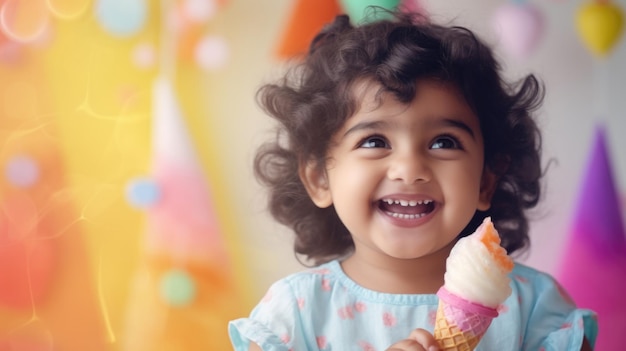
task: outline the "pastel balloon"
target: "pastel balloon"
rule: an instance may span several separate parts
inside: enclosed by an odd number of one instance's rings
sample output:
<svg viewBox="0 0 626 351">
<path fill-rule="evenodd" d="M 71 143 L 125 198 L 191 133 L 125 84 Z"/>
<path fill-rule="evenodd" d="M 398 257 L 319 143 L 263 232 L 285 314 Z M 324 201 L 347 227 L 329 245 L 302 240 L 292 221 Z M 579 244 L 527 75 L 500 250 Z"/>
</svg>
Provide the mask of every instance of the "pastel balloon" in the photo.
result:
<svg viewBox="0 0 626 351">
<path fill-rule="evenodd" d="M 607 55 L 617 42 L 621 35 L 623 30 L 623 14 L 621 9 L 616 5 L 611 2 L 590 2 L 581 6 L 576 16 L 576 23 L 579 35 L 586 47 L 594 54 L 600 57 Z"/>
<path fill-rule="evenodd" d="M 145 0 L 99 0 L 96 7 L 96 16 L 105 30 L 114 35 L 121 36 L 129 36 L 134 34 L 141 30 L 147 18 L 147 5 Z"/>
<path fill-rule="evenodd" d="M 532 5 L 528 3 L 517 3 L 505 3 L 495 10 L 492 24 L 495 30 L 500 36 L 500 43 L 505 51 L 516 58 L 521 59 L 527 58 L 536 48 L 542 36 L 544 28 L 544 19 L 540 11 Z"/>
<path fill-rule="evenodd" d="M 23 43 L 30 42 L 36 39 L 43 33 L 49 22 L 49 12 L 44 0 L 6 0 L 0 9 L 0 29 L 12 40 Z"/>
<path fill-rule="evenodd" d="M 374 6 L 381 7 L 388 10 L 395 10 L 400 3 L 400 0 L 371 0 L 367 1 L 359 0 L 340 0 L 340 3 L 343 9 L 350 17 L 353 23 L 369 22 L 382 19 L 388 17 L 387 14 L 379 12 L 371 12 L 367 7 Z"/>
</svg>

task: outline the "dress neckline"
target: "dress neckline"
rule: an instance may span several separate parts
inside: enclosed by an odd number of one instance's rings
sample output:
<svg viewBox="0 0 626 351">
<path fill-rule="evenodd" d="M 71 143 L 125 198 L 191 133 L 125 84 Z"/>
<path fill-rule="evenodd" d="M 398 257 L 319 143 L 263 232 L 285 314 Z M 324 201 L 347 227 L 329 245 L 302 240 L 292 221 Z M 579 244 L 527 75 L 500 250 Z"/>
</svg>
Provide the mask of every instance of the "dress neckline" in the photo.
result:
<svg viewBox="0 0 626 351">
<path fill-rule="evenodd" d="M 317 268 L 318 269 L 326 267 L 340 285 L 357 296 L 372 302 L 396 305 L 438 305 L 438 298 L 436 294 L 396 294 L 379 292 L 363 287 L 350 278 L 343 270 L 339 260 L 333 260 Z"/>
</svg>

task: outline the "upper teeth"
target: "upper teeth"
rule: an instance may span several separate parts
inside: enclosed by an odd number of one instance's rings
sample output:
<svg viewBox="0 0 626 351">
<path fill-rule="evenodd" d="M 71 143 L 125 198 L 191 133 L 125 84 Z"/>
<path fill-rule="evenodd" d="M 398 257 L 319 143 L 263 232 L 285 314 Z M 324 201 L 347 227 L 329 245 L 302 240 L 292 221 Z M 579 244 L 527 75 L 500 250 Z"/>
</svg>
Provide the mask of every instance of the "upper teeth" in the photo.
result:
<svg viewBox="0 0 626 351">
<path fill-rule="evenodd" d="M 386 199 L 381 200 L 391 205 L 395 204 L 397 205 L 406 206 L 427 205 L 433 202 L 432 200 L 402 200 Z"/>
</svg>

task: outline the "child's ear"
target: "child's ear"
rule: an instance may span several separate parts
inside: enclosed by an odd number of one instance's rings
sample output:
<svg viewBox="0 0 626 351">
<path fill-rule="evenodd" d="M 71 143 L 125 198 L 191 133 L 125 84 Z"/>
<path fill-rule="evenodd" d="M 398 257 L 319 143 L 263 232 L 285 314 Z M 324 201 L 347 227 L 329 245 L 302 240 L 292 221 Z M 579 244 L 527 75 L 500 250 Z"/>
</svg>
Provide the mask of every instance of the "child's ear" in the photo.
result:
<svg viewBox="0 0 626 351">
<path fill-rule="evenodd" d="M 491 201 L 496 188 L 497 182 L 497 177 L 490 169 L 486 167 L 482 174 L 478 206 L 478 210 L 484 211 L 488 210 L 491 206 Z"/>
<path fill-rule="evenodd" d="M 299 170 L 299 176 L 307 192 L 315 205 L 321 208 L 328 208 L 332 203 L 332 197 L 325 170 L 318 166 L 316 161 L 311 160 L 305 163 L 301 163 Z"/>
</svg>

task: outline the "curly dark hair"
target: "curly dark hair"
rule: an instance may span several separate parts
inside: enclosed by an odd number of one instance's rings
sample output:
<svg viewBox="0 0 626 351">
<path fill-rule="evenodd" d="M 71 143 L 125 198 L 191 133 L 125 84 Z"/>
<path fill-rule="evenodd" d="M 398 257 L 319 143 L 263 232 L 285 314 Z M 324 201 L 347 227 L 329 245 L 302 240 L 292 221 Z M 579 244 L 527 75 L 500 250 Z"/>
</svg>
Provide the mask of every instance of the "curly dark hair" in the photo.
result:
<svg viewBox="0 0 626 351">
<path fill-rule="evenodd" d="M 346 15 L 338 16 L 313 39 L 308 53 L 280 81 L 262 86 L 257 93 L 258 102 L 268 114 L 279 122 L 276 138 L 260 147 L 254 161 L 255 174 L 261 183 L 269 188 L 269 210 L 277 221 L 293 229 L 296 235 L 294 251 L 319 264 L 352 252 L 354 245 L 349 232 L 340 220 L 333 206 L 319 209 L 309 197 L 299 176 L 299 166 L 313 159 L 323 171 L 331 137 L 356 110 L 359 102 L 352 92 L 355 83 L 365 80 L 377 83 L 382 91 L 392 93 L 399 101 L 408 103 L 415 97 L 417 79 L 432 79 L 456 85 L 479 120 L 484 142 L 484 167 L 497 176 L 497 182 L 490 209 L 486 212 L 477 211 L 460 236 L 466 236 L 473 232 L 486 216 L 490 215 L 501 236 L 502 244 L 510 254 L 529 245 L 527 210 L 535 206 L 540 198 L 541 158 L 541 134 L 531 114 L 543 103 L 544 87 L 532 74 L 516 82 L 506 82 L 501 76 L 501 69 L 490 48 L 466 28 L 434 24 L 415 14 L 394 13 L 392 18 L 354 26 Z"/>
</svg>

